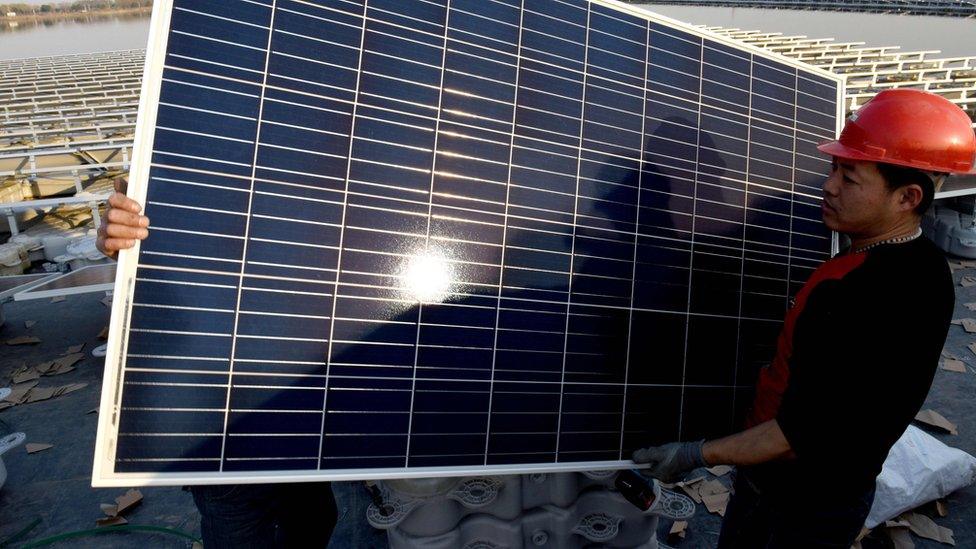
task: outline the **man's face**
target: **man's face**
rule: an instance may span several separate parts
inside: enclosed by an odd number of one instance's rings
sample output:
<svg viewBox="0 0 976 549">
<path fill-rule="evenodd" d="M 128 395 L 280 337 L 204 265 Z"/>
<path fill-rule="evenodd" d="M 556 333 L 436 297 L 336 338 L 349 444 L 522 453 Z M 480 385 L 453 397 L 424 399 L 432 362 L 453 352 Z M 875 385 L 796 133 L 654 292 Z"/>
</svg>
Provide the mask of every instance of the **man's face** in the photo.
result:
<svg viewBox="0 0 976 549">
<path fill-rule="evenodd" d="M 854 237 L 868 237 L 883 233 L 891 224 L 900 211 L 898 195 L 890 191 L 876 164 L 872 162 L 860 162 L 834 158 L 832 169 L 823 186 L 824 198 L 822 209 L 823 221 L 829 229 Z"/>
</svg>

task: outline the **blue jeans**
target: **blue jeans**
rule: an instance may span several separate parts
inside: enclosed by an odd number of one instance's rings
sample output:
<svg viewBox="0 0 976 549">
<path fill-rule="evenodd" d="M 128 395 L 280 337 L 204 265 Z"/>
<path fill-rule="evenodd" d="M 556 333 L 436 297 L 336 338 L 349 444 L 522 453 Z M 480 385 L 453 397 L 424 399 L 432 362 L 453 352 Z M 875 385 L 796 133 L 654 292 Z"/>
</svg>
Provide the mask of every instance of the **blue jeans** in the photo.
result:
<svg viewBox="0 0 976 549">
<path fill-rule="evenodd" d="M 332 482 L 332 488 L 338 509 L 338 519 L 329 548 L 334 549 L 388 549 L 388 539 L 385 531 L 373 528 L 366 520 L 366 511 L 372 500 L 363 482 L 352 481 L 350 482 Z"/>
<path fill-rule="evenodd" d="M 735 493 L 728 506 L 723 522 L 718 545 L 718 549 L 849 549 L 860 532 L 873 502 L 875 490 L 873 486 L 862 493 L 844 495 L 830 492 L 837 487 L 805 485 L 803 479 L 784 479 L 782 483 L 790 493 L 771 494 L 759 487 L 750 476 L 747 469 L 739 469 L 734 483 Z"/>
<path fill-rule="evenodd" d="M 190 490 L 201 516 L 201 531 L 206 549 L 251 549 L 309 547 L 344 549 L 387 549 L 387 538 L 385 532 L 372 528 L 366 520 L 366 510 L 371 500 L 362 482 L 339 482 L 333 483 L 316 483 L 192 486 Z"/>
</svg>

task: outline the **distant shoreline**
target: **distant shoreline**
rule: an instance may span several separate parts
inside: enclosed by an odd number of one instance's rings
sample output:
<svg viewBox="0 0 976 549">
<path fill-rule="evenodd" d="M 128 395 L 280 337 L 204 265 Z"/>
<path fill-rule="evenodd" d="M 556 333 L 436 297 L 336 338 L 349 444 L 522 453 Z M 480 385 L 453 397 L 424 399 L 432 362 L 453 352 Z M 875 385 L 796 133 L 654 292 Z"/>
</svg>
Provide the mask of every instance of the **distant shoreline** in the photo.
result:
<svg viewBox="0 0 976 549">
<path fill-rule="evenodd" d="M 4 23 L 38 23 L 47 21 L 70 20 L 93 18 L 140 15 L 149 15 L 152 10 L 151 6 L 129 9 L 121 9 L 99 10 L 84 12 L 57 12 L 25 14 L 19 14 L 14 17 L 9 17 L 4 14 L 0 13 L 0 20 Z"/>
</svg>

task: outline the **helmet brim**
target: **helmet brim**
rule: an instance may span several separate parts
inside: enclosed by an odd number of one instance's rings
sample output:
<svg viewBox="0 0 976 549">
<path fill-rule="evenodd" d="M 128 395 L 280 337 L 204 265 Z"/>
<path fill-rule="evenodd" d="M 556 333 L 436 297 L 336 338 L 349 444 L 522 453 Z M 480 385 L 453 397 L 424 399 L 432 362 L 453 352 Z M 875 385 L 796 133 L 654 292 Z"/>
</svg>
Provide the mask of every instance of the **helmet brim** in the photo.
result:
<svg viewBox="0 0 976 549">
<path fill-rule="evenodd" d="M 876 162 L 889 164 L 929 171 L 935 171 L 960 175 L 976 175 L 976 163 L 968 170 L 953 170 L 949 169 L 917 166 L 910 162 L 892 158 L 885 158 L 871 155 L 844 145 L 837 140 L 822 143 L 817 147 L 819 151 L 827 155 L 843 159 L 858 161 Z"/>
<path fill-rule="evenodd" d="M 878 162 L 883 161 L 876 156 L 872 156 L 852 148 L 846 146 L 835 140 L 822 143 L 817 147 L 820 152 L 830 156 L 849 160 Z"/>
</svg>

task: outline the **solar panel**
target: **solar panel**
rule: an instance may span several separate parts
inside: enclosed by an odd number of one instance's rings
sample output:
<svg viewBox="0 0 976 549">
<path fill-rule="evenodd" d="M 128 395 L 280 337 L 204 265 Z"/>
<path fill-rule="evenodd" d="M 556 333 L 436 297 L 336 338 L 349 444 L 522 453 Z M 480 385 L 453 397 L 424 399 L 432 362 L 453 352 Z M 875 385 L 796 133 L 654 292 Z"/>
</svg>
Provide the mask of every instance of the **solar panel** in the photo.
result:
<svg viewBox="0 0 976 549">
<path fill-rule="evenodd" d="M 42 283 L 24 289 L 13 296 L 14 301 L 22 301 L 97 292 L 105 292 L 113 290 L 116 271 L 116 264 L 100 264 L 96 265 L 88 265 L 61 275 L 48 275 L 49 279 L 45 279 Z"/>
<path fill-rule="evenodd" d="M 156 2 L 130 187 L 152 220 L 151 236 L 135 252 L 121 254 L 93 478 L 95 486 L 315 479 L 343 479 L 595 469 L 627 466 L 631 450 L 641 445 L 728 433 L 744 407 L 758 365 L 768 358 L 789 297 L 830 251 L 831 240 L 819 220 L 820 182 L 829 167 L 814 145 L 838 132 L 841 84 L 835 76 L 615 2 L 572 0 L 221 0 Z"/>
<path fill-rule="evenodd" d="M 0 302 L 8 300 L 15 294 L 33 287 L 45 280 L 56 276 L 49 273 L 39 273 L 37 274 L 28 274 L 18 275 L 0 276 Z"/>
</svg>

